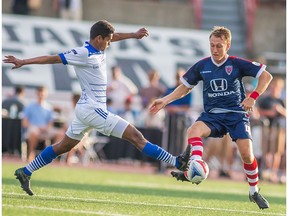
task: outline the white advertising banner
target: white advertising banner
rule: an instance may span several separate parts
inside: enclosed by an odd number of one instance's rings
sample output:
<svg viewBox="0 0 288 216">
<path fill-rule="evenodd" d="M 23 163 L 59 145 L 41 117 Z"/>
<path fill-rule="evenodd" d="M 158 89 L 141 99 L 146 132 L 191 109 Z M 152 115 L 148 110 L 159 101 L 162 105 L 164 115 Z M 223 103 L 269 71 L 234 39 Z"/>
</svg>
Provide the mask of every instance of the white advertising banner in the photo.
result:
<svg viewBox="0 0 288 216">
<path fill-rule="evenodd" d="M 209 41 L 208 43 L 209 32 L 183 29 L 128 25 L 112 23 L 117 32 L 133 32 L 142 27 L 146 27 L 149 30 L 150 36 L 141 40 L 131 39 L 113 43 L 107 50 L 107 70 L 110 74 L 110 66 L 117 65 L 121 66 L 124 74 L 128 77 L 140 88 L 148 84 L 147 73 L 150 69 L 155 69 L 161 74 L 161 82 L 167 86 L 173 86 L 175 83 L 175 73 L 177 68 L 180 67 L 187 69 L 198 60 L 209 55 Z M 75 47 L 82 45 L 84 41 L 89 39 L 89 31 L 94 22 L 82 21 L 83 22 L 67 21 L 58 19 L 24 16 L 2 15 L 2 58 L 6 55 L 14 55 L 20 58 L 28 58 L 42 55 L 57 54 Z M 80 90 L 74 73 L 72 68 L 60 64 L 54 65 L 28 65 L 22 68 L 15 70 L 11 70 L 11 65 L 7 64 L 2 64 L 2 89 L 4 93 L 6 88 L 10 88 L 17 84 L 25 85 L 28 89 L 40 85 L 44 85 L 48 87 L 50 94 L 57 95 L 74 92 Z"/>
</svg>

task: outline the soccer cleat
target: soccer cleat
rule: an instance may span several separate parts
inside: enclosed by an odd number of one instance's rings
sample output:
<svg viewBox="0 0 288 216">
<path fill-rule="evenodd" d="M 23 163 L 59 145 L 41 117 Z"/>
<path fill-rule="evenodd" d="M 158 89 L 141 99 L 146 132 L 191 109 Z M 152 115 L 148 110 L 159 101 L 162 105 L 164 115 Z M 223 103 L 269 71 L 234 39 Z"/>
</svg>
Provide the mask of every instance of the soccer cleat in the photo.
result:
<svg viewBox="0 0 288 216">
<path fill-rule="evenodd" d="M 189 183 L 189 180 L 185 177 L 184 172 L 181 171 L 179 172 L 172 171 L 171 174 L 173 177 L 177 179 L 177 181 L 181 180 L 183 182 L 184 181 L 188 181 Z"/>
<path fill-rule="evenodd" d="M 269 208 L 269 202 L 258 192 L 259 193 L 255 192 L 252 196 L 249 192 L 249 197 L 250 201 L 256 203 L 260 209 L 261 209 Z"/>
<path fill-rule="evenodd" d="M 22 188 L 27 194 L 31 196 L 33 195 L 33 191 L 30 188 L 30 179 L 31 177 L 25 174 L 23 170 L 25 169 L 22 168 L 20 168 L 16 170 L 14 174 L 16 177 L 20 182 Z"/>
<path fill-rule="evenodd" d="M 177 168 L 178 169 L 181 171 L 183 171 L 187 170 L 188 166 L 188 164 L 192 151 L 192 145 L 188 144 L 185 151 L 177 157 L 178 161 L 178 165 L 179 164 Z"/>
</svg>

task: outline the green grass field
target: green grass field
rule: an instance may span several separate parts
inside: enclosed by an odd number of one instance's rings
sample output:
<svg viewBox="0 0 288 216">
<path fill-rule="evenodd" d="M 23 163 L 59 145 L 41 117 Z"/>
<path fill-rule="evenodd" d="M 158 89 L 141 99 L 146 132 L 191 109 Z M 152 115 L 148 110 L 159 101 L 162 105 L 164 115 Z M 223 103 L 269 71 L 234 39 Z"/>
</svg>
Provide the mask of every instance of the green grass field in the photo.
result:
<svg viewBox="0 0 288 216">
<path fill-rule="evenodd" d="M 88 168 L 78 168 L 51 166 L 46 167 L 34 173 L 32 180 L 32 189 L 36 195 L 31 197 L 25 194 L 20 187 L 18 181 L 14 177 L 14 170 L 24 164 L 9 163 L 4 161 L 2 163 L 2 212 L 3 216 L 13 216 L 17 215 L 26 216 L 36 216 L 104 215 L 115 215 L 119 216 L 128 215 L 135 216 L 140 215 L 159 216 L 194 215 L 208 216 L 269 215 L 286 215 L 286 186 L 266 183 L 261 183 L 261 192 L 270 202 L 270 209 L 262 210 L 248 200 L 248 186 L 246 182 L 240 182 L 213 180 L 208 179 L 204 182 L 197 186 L 186 182 L 179 182 L 167 175 L 137 174 L 118 172 L 104 171 Z"/>
</svg>

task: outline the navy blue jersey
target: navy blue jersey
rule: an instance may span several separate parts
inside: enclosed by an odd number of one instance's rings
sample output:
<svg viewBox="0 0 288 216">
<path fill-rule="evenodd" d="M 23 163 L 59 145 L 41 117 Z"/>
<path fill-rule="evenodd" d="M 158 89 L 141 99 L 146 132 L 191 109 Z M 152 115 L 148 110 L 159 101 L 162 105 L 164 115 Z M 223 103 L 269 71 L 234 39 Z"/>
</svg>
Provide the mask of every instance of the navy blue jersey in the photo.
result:
<svg viewBox="0 0 288 216">
<path fill-rule="evenodd" d="M 246 112 L 240 104 L 244 99 L 246 95 L 244 87 L 242 80 L 243 77 L 248 76 L 254 77 L 258 78 L 265 69 L 266 65 L 261 64 L 232 56 L 227 56 L 226 60 L 220 64 L 215 63 L 211 57 L 205 58 L 199 61 L 190 68 L 181 78 L 181 80 L 185 86 L 192 88 L 197 85 L 199 81 L 203 81 L 203 98 L 204 108 L 205 112 L 215 113 L 238 112 Z"/>
</svg>

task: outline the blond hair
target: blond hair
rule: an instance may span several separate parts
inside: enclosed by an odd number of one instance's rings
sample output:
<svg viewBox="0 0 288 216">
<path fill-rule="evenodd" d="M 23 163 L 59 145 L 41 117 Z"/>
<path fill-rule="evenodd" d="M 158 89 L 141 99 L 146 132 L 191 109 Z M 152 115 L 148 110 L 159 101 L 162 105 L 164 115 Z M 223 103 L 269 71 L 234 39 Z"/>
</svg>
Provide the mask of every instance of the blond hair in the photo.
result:
<svg viewBox="0 0 288 216">
<path fill-rule="evenodd" d="M 223 26 L 214 26 L 211 33 L 209 37 L 210 39 L 213 36 L 220 38 L 224 37 L 223 38 L 223 39 L 230 43 L 231 43 L 232 35 L 231 36 L 231 31 L 227 28 Z"/>
</svg>

